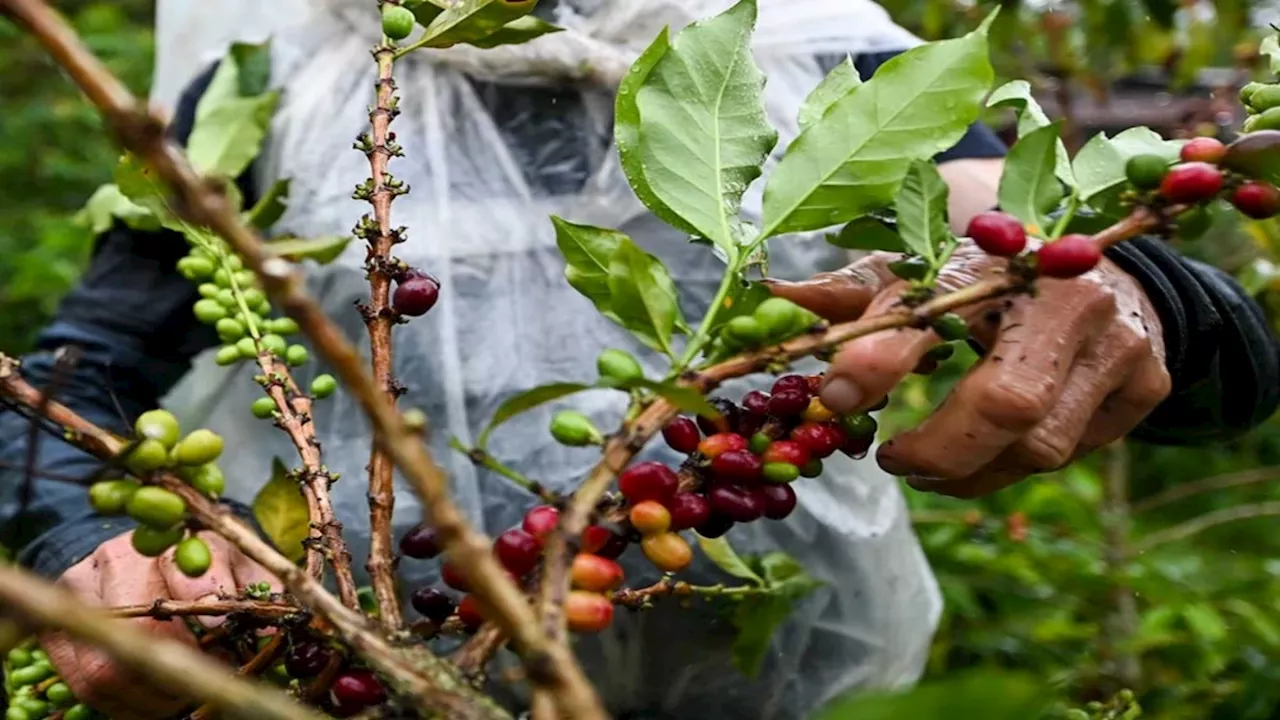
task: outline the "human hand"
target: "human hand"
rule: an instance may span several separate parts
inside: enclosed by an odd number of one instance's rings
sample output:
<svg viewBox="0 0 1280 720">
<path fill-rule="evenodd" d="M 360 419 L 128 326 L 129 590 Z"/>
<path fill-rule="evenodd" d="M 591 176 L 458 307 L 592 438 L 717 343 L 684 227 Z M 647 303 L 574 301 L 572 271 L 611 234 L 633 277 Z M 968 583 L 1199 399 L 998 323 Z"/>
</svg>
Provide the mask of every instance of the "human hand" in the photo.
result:
<svg viewBox="0 0 1280 720">
<path fill-rule="evenodd" d="M 1078 457 L 1127 434 L 1170 393 L 1160 320 L 1138 282 L 1105 259 L 1095 270 L 1071 280 L 1037 279 L 1036 295 L 998 298 L 958 310 L 986 354 L 955 387 L 946 401 L 918 427 L 884 443 L 876 458 L 885 471 L 905 477 L 913 488 L 966 498 L 990 494 L 1033 474 L 1061 468 Z M 841 347 L 826 374 L 820 398 L 833 411 L 848 413 L 871 408 L 920 364 L 926 352 L 942 341 L 933 330 L 899 329 L 852 340 Z M 893 310 L 908 285 L 887 270 L 895 254 L 875 253 L 843 269 L 796 283 L 769 281 L 773 294 L 790 299 L 833 322 L 845 322 Z M 941 292 L 965 287 L 1002 269 L 1007 261 L 988 255 L 966 241 L 958 249 L 937 282 Z"/>
<path fill-rule="evenodd" d="M 171 549 L 157 559 L 141 555 L 132 548 L 130 531 L 101 544 L 93 554 L 66 571 L 58 581 L 88 604 L 111 607 L 150 604 L 158 599 L 184 601 L 210 600 L 219 595 L 233 595 L 248 585 L 265 582 L 278 588 L 277 579 L 218 535 L 207 532 L 200 534 L 211 550 L 213 564 L 201 578 L 189 578 L 176 567 Z M 104 652 L 74 641 L 62 632 L 48 632 L 38 638 L 55 668 L 80 701 L 117 720 L 155 720 L 175 715 L 190 703 L 113 662 Z M 138 618 L 123 620 L 155 635 L 196 645 L 196 639 L 182 619 Z M 203 617 L 195 619 L 209 629 L 223 623 L 222 617 Z"/>
</svg>

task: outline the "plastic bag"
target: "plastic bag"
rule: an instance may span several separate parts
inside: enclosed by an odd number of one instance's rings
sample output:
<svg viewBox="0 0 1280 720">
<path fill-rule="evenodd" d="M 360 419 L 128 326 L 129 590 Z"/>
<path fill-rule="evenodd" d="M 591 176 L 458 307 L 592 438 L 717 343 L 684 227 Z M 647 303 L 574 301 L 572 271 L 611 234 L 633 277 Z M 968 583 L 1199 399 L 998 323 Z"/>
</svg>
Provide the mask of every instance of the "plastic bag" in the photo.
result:
<svg viewBox="0 0 1280 720">
<path fill-rule="evenodd" d="M 442 280 L 441 300 L 431 313 L 395 330 L 396 376 L 410 388 L 401 405 L 427 411 L 433 451 L 449 472 L 457 501 L 472 521 L 492 535 L 518 524 L 532 499 L 496 475 L 478 471 L 445 444 L 452 435 L 470 444 L 505 397 L 542 383 L 594 379 L 596 353 L 605 346 L 634 350 L 654 376 L 663 366 L 568 286 L 548 215 L 620 229 L 668 263 L 690 318 L 699 318 L 716 290 L 722 265 L 710 252 L 645 213 L 626 183 L 611 145 L 612 86 L 597 83 L 572 90 L 562 82 L 589 63 L 588 80 L 614 80 L 665 24 L 673 29 L 728 8 L 729 1 L 580 0 L 553 8 L 552 19 L 571 30 L 518 47 L 489 51 L 456 50 L 416 54 L 396 64 L 402 111 L 393 128 L 406 154 L 390 170 L 413 189 L 393 205 L 394 222 L 410 230 L 396 254 Z M 758 678 L 746 679 L 730 663 L 734 630 L 724 618 L 666 603 L 646 613 L 620 613 L 610 630 L 575 644 L 612 711 L 621 716 L 795 719 L 842 691 L 911 683 L 920 674 L 941 606 L 936 585 L 911 528 L 897 482 L 871 462 L 842 459 L 829 461 L 825 476 L 797 483 L 800 506 L 785 522 L 764 521 L 733 530 L 728 537 L 741 554 L 785 550 L 826 585 L 802 601 L 776 636 Z M 259 169 L 263 186 L 280 176 L 294 179 L 289 209 L 275 229 L 307 236 L 349 232 L 368 206 L 350 199 L 353 186 L 368 175 L 367 161 L 350 143 L 366 127 L 375 69 L 367 51 L 379 35 L 378 20 L 369 0 L 316 0 L 309 11 L 282 3 L 255 3 L 234 20 L 273 37 L 273 73 L 286 92 Z M 875 5 L 861 0 L 761 0 L 757 42 L 771 120 L 781 133 L 780 150 L 796 135 L 796 109 L 822 76 L 814 54 L 894 50 L 915 43 Z M 261 392 L 246 371 L 218 368 L 205 356 L 167 401 L 189 423 L 208 426 L 225 435 L 229 495 L 247 502 L 268 475 L 273 455 L 294 462 L 287 439 L 250 419 L 249 404 Z M 554 488 L 571 489 L 595 463 L 597 451 L 559 447 L 546 434 L 553 410 L 569 405 L 592 416 L 602 428 L 615 426 L 626 403 L 621 393 L 599 391 L 524 414 L 499 430 L 489 445 L 494 456 Z M 368 516 L 364 479 L 371 433 L 354 400 L 341 392 L 315 409 L 326 465 L 342 475 L 333 495 L 358 567 L 367 551 Z M 162 0 L 156 102 L 166 104 L 236 34 L 225 28 L 225 7 L 169 12 Z M 362 247 L 354 242 L 336 263 L 311 273 L 310 288 L 353 340 L 367 348 L 367 335 L 353 303 L 367 296 Z M 771 273 L 797 279 L 844 264 L 843 253 L 815 237 L 789 237 L 772 245 Z M 397 483 L 396 534 L 418 523 L 421 509 L 403 483 Z M 402 562 L 403 589 L 437 581 L 437 563 Z M 685 578 L 697 584 L 736 582 L 700 556 Z M 640 587 L 659 576 L 635 550 L 626 562 L 629 585 Z M 768 381 L 747 377 L 722 390 L 731 398 Z M 658 441 L 644 455 L 673 462 L 677 459 Z M 193 22 L 217 40 L 205 47 L 194 41 Z M 748 215 L 759 209 L 759 188 L 745 199 Z M 175 37 L 186 59 L 172 63 Z"/>
</svg>

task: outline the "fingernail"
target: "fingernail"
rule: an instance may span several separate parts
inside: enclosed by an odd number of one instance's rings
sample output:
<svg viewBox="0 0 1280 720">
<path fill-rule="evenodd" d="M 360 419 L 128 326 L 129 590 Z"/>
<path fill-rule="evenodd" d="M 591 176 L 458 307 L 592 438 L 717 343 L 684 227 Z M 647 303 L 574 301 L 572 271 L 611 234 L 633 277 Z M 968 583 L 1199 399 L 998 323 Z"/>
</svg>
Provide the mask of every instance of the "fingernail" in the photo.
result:
<svg viewBox="0 0 1280 720">
<path fill-rule="evenodd" d="M 863 398 L 863 394 L 860 388 L 853 382 L 844 378 L 836 378 L 827 382 L 822 388 L 820 393 L 822 403 L 829 409 L 838 413 L 850 413 L 857 409 Z"/>
<path fill-rule="evenodd" d="M 899 476 L 907 476 L 911 474 L 911 469 L 905 464 L 898 461 L 891 457 L 887 457 L 883 452 L 877 453 L 877 463 L 882 470 L 892 475 Z"/>
<path fill-rule="evenodd" d="M 913 475 L 906 478 L 906 483 L 915 490 L 926 492 L 936 489 L 943 480 L 938 478 Z"/>
</svg>

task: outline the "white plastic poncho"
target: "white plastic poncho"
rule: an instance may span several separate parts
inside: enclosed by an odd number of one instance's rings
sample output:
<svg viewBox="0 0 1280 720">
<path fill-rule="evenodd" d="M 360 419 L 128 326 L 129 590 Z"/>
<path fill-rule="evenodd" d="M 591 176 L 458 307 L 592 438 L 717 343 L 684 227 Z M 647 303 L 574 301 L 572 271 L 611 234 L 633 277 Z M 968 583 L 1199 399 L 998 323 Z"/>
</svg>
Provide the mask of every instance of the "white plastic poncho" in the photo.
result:
<svg viewBox="0 0 1280 720">
<path fill-rule="evenodd" d="M 402 405 L 424 409 L 432 420 L 432 448 L 449 473 L 457 500 L 473 522 L 492 535 L 518 524 L 533 499 L 496 475 L 477 470 L 445 445 L 451 435 L 470 443 L 505 397 L 542 383 L 595 378 L 595 356 L 605 346 L 631 349 L 657 378 L 665 368 L 567 284 L 549 216 L 622 229 L 670 267 L 689 318 L 699 318 L 713 297 L 723 265 L 706 249 L 648 216 L 629 189 L 611 146 L 612 85 L 665 24 L 674 30 L 727 9 L 731 0 L 565 0 L 548 15 L 569 30 L 519 47 L 422 52 L 396 64 L 402 114 L 392 126 L 406 153 L 390 169 L 413 190 L 393 204 L 393 222 L 409 228 L 408 242 L 395 248 L 399 256 L 442 280 L 442 296 L 433 312 L 395 330 L 395 373 L 409 388 Z M 826 585 L 804 600 L 776 635 L 759 677 L 748 680 L 731 667 L 729 648 L 736 632 L 724 619 L 666 601 L 650 612 L 620 614 L 609 631 L 576 641 L 579 654 L 615 714 L 621 717 L 796 719 L 836 695 L 854 689 L 902 685 L 918 679 L 941 608 L 937 587 L 912 531 L 898 484 L 869 460 L 857 464 L 841 456 L 828 462 L 824 476 L 796 483 L 800 506 L 789 519 L 736 527 L 728 537 L 740 553 L 787 552 Z M 218 3 L 160 0 L 158 70 L 153 101 L 169 108 L 184 86 L 233 41 L 273 40 L 273 73 L 285 94 L 259 168 L 261 186 L 282 177 L 293 178 L 291 205 L 276 229 L 306 236 L 348 233 L 368 207 L 351 199 L 352 187 L 368 175 L 367 160 L 350 145 L 366 127 L 375 71 L 368 50 L 381 34 L 373 0 L 228 0 Z M 917 42 L 869 0 L 761 0 L 755 50 L 766 77 L 767 106 L 784 148 L 795 135 L 797 108 L 822 75 L 814 55 L 900 50 Z M 189 421 L 224 434 L 230 496 L 248 503 L 269 473 L 273 456 L 294 462 L 288 439 L 250 419 L 248 407 L 260 391 L 247 371 L 217 368 L 206 355 L 167 402 Z M 334 488 L 338 514 L 359 567 L 368 549 L 365 471 L 371 435 L 354 399 L 340 393 L 315 408 L 326 464 L 344 477 Z M 546 433 L 554 405 L 527 413 L 500 429 L 489 448 L 499 459 L 560 490 L 570 490 L 599 458 L 596 450 L 559 447 Z M 336 264 L 313 270 L 309 288 L 356 343 L 369 344 L 354 303 L 368 294 L 362 268 L 364 248 L 354 242 Z M 774 241 L 770 269 L 775 276 L 797 279 L 840 266 L 847 258 L 817 237 Z M 577 395 L 566 403 L 591 415 L 601 427 L 615 427 L 626 400 L 620 392 Z M 415 496 L 400 482 L 394 515 L 397 535 L 421 519 Z M 404 591 L 437 580 L 437 563 L 406 560 L 400 565 Z M 658 574 L 634 549 L 623 562 L 634 587 L 657 580 Z M 701 557 L 685 575 L 694 583 L 735 582 Z M 723 388 L 733 398 L 769 381 L 758 376 Z M 658 442 L 645 455 L 674 463 L 679 460 Z M 758 187 L 747 199 L 747 214 L 759 211 Z M 312 363 L 301 374 L 323 372 Z"/>
</svg>

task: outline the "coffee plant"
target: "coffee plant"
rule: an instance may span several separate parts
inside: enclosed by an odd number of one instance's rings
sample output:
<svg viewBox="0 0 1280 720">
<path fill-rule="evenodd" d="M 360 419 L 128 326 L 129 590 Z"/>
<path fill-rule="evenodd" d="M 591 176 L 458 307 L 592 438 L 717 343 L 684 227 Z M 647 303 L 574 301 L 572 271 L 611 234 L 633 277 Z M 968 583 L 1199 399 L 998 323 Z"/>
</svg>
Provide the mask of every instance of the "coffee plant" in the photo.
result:
<svg viewBox="0 0 1280 720">
<path fill-rule="evenodd" d="M 92 644 L 200 702 L 192 718 L 219 712 L 248 717 L 511 717 L 479 688 L 492 659 L 507 646 L 521 657 L 535 718 L 606 716 L 571 651 L 572 636 L 606 629 L 619 607 L 639 611 L 661 602 L 719 602 L 745 631 L 735 659 L 752 673 L 786 607 L 819 584 L 784 553 L 741 557 L 723 537 L 734 525 L 785 519 L 810 480 L 836 452 L 861 459 L 873 443 L 878 421 L 869 413 L 839 416 L 818 399 L 823 377 L 790 372 L 793 360 L 827 356 L 849 339 L 900 328 L 929 330 L 937 342 L 929 361 L 943 363 L 970 334 L 957 309 L 1089 273 L 1109 247 L 1141 234 L 1188 237 L 1199 208 L 1222 198 L 1253 219 L 1280 213 L 1280 130 L 1271 126 L 1272 85 L 1245 89 L 1252 131 L 1232 143 L 1167 141 L 1145 127 L 1093 138 L 1073 158 L 1022 80 L 994 88 L 987 41 L 992 16 L 968 35 L 911 49 L 866 79 L 845 61 L 814 89 L 799 111 L 800 135 L 784 150 L 765 118 L 762 77 L 751 56 L 755 0 L 654 40 L 620 81 L 614 138 L 630 185 L 649 211 L 724 261 L 722 281 L 707 314 L 693 322 L 681 314 L 678 289 L 663 263 L 621 232 L 550 217 L 569 283 L 610 319 L 668 360 L 665 374 L 651 378 L 625 349 L 601 349 L 596 378 L 569 378 L 507 398 L 473 446 L 452 443 L 472 460 L 531 490 L 524 521 L 490 541 L 465 523 L 421 437 L 429 424 L 421 411 L 395 409 L 400 387 L 390 373 L 394 328 L 431 312 L 441 289 L 430 268 L 409 267 L 392 254 L 408 230 L 392 225 L 392 205 L 410 190 L 388 168 L 404 151 L 396 141 L 396 60 L 420 49 L 513 44 L 560 30 L 530 15 L 535 0 L 370 1 L 386 36 L 372 50 L 378 78 L 369 127 L 354 144 L 369 160 L 370 176 L 356 185 L 352 199 L 372 206 L 351 233 L 366 243 L 369 300 L 358 307 L 370 335 L 370 369 L 298 283 L 301 264 L 334 260 L 350 238 L 261 238 L 284 211 L 290 182 L 279 180 L 250 208 L 231 183 L 257 156 L 280 95 L 270 88 L 266 45 L 233 45 L 199 106 L 185 156 L 162 138 L 160 122 L 146 114 L 41 0 L 0 0 L 0 8 L 35 35 L 106 115 L 127 153 L 84 212 L 97 223 L 177 230 L 191 246 L 177 269 L 199 289 L 192 313 L 220 337 L 216 363 L 252 373 L 264 392 L 244 413 L 287 434 L 298 452 L 298 468 L 280 464 L 253 506 L 270 544 L 217 503 L 224 489 L 221 437 L 206 428 L 185 428 L 165 409 L 143 413 L 125 438 L 96 427 L 22 379 L 20 364 L 6 357 L 0 369 L 0 396 L 44 426 L 106 461 L 89 492 L 96 511 L 134 517 L 133 548 L 147 557 L 171 552 L 180 571 L 197 578 L 211 567 L 207 533 L 220 535 L 279 578 L 281 587 L 253 586 L 234 597 L 92 611 L 22 571 L 0 567 L 1 614 L 27 628 L 55 628 Z M 833 325 L 770 292 L 760 281 L 770 241 L 815 231 L 842 248 L 898 253 L 890 269 L 908 284 L 898 306 L 879 316 Z M 316 439 L 312 409 L 341 383 L 358 399 L 377 431 L 369 465 L 371 588 L 358 588 L 328 493 L 333 481 Z M 488 441 L 511 417 L 599 388 L 624 393 L 630 403 L 617 428 L 600 428 L 571 408 L 554 414 L 547 441 L 599 449 L 602 458 L 570 497 L 554 493 L 488 454 Z M 977 215 L 962 238 L 947 225 L 947 188 L 930 158 L 955 144 L 985 108 L 1013 108 L 1019 131 L 999 187 L 999 210 Z M 19 638 L 5 658 L 6 720 L 97 717 L 75 699 L 36 644 Z M 202 645 L 240 659 L 240 676 L 259 676 L 292 695 L 241 681 L 189 649 L 104 620 L 108 617 L 226 617 L 219 630 L 199 630 Z M 1128 691 L 1085 708 L 1047 710 L 1039 693 L 1009 686 L 980 708 L 989 717 L 1134 718 L 1141 712 Z M 410 603 L 421 620 L 405 622 L 394 572 L 397 548 L 404 559 L 440 563 L 444 587 L 414 588 Z M 424 501 L 424 524 L 399 539 L 391 537 L 392 467 L 398 467 Z M 937 280 L 954 255 L 974 250 L 1002 259 L 1000 272 L 947 292 Z M 698 586 L 679 579 L 699 551 L 742 584 Z M 664 575 L 656 584 L 630 588 L 617 557 L 637 551 Z M 771 388 L 731 398 L 711 394 L 723 381 L 756 373 L 775 375 Z M 868 698 L 836 703 L 827 717 L 867 717 L 897 699 Z M 657 435 L 685 458 L 678 466 L 633 459 Z M 292 376 L 315 352 L 334 368 L 303 387 Z M 762 216 L 742 213 L 744 192 L 764 182 Z M 462 648 L 446 659 L 429 642 L 441 634 L 462 636 Z M 947 699 L 980 696 L 972 687 Z"/>
</svg>

